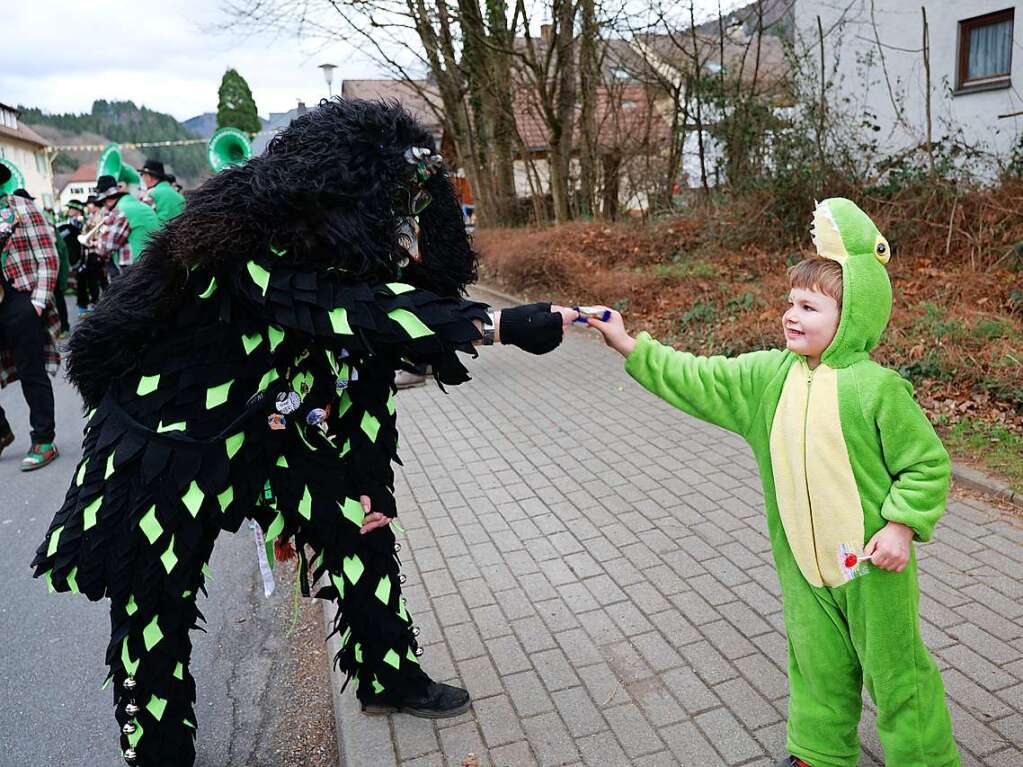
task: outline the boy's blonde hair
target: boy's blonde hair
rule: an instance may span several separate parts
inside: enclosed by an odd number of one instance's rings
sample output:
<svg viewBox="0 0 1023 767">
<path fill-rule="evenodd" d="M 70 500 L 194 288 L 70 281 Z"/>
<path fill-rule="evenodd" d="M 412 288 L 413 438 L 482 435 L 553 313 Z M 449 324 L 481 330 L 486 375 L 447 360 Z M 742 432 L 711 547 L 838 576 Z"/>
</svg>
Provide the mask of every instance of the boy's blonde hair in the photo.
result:
<svg viewBox="0 0 1023 767">
<path fill-rule="evenodd" d="M 799 288 L 818 292 L 833 298 L 841 308 L 843 289 L 842 266 L 836 261 L 818 256 L 814 256 L 803 260 L 788 269 L 790 288 Z"/>
</svg>

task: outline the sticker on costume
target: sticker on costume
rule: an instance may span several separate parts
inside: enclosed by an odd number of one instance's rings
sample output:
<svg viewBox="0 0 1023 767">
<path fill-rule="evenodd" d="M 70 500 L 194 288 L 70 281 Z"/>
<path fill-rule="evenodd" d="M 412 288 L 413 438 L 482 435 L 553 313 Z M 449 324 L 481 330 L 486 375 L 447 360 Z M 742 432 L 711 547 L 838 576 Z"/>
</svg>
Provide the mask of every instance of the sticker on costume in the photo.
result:
<svg viewBox="0 0 1023 767">
<path fill-rule="evenodd" d="M 846 582 L 870 573 L 866 563 L 870 561 L 870 556 L 865 557 L 844 544 L 840 544 L 838 552 L 838 561 L 842 574 L 843 578 Z"/>
<path fill-rule="evenodd" d="M 342 376 L 337 378 L 336 385 L 336 390 L 338 394 L 342 393 L 348 388 L 349 382 L 349 378 L 345 376 Z"/>
<path fill-rule="evenodd" d="M 319 408 L 314 408 L 309 411 L 306 416 L 306 421 L 308 425 L 315 426 L 319 425 L 327 419 L 328 415 L 325 409 Z"/>
<path fill-rule="evenodd" d="M 283 414 L 275 413 L 268 416 L 268 424 L 271 430 L 284 430 L 286 427 L 286 420 Z"/>
<path fill-rule="evenodd" d="M 300 407 L 302 400 L 298 393 L 293 392 L 282 392 L 277 395 L 276 400 L 276 410 L 280 413 L 287 415 L 292 413 Z"/>
</svg>

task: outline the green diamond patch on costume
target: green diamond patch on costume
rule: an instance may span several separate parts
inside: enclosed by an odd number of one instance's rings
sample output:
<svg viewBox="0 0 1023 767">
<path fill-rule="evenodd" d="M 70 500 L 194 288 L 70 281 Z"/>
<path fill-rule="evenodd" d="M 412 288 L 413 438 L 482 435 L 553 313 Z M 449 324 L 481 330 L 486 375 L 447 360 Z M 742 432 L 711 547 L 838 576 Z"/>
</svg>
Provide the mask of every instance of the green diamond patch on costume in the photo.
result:
<svg viewBox="0 0 1023 767">
<path fill-rule="evenodd" d="M 83 509 L 83 531 L 89 530 L 96 525 L 97 519 L 97 514 L 102 502 L 102 496 L 95 499 Z"/>
<path fill-rule="evenodd" d="M 269 346 L 271 353 L 274 352 L 279 345 L 284 339 L 285 335 L 284 330 L 275 325 L 270 325 L 268 328 L 268 332 Z"/>
<path fill-rule="evenodd" d="M 367 411 L 363 416 L 360 426 L 362 430 L 367 436 L 371 442 L 375 442 L 379 431 L 380 425 L 379 420 Z"/>
<path fill-rule="evenodd" d="M 348 579 L 353 585 L 357 584 L 365 569 L 364 565 L 358 555 L 353 555 L 350 557 L 345 557 L 343 561 L 343 572 Z"/>
<path fill-rule="evenodd" d="M 182 499 L 182 501 L 190 513 L 193 518 L 196 518 L 205 496 L 194 479 Z"/>
<path fill-rule="evenodd" d="M 226 403 L 228 400 L 230 389 L 234 382 L 233 379 L 219 385 L 207 389 L 206 398 L 206 409 L 209 410 Z"/>
<path fill-rule="evenodd" d="M 356 643 L 353 649 L 354 656 L 357 663 L 362 664 L 363 662 L 363 657 L 362 648 L 360 643 Z"/>
<path fill-rule="evenodd" d="M 372 685 L 375 693 L 378 694 L 384 691 L 385 687 L 381 684 L 380 684 L 375 675 L 372 681 Z"/>
<path fill-rule="evenodd" d="M 127 736 L 128 741 L 129 745 L 133 748 L 137 746 L 142 736 L 143 732 L 142 726 L 136 723 L 136 727 L 135 731 Z"/>
<path fill-rule="evenodd" d="M 179 431 L 185 431 L 186 427 L 186 422 L 176 422 L 168 424 L 164 424 L 161 420 L 157 428 L 157 433 L 163 433 Z"/>
<path fill-rule="evenodd" d="M 107 459 L 106 467 L 104 475 L 104 480 L 109 479 L 113 474 L 115 470 L 114 463 L 114 452 L 111 452 Z"/>
<path fill-rule="evenodd" d="M 376 598 L 384 604 L 388 604 L 391 592 L 391 584 L 390 579 L 386 576 L 381 578 L 376 589 L 375 594 Z"/>
<path fill-rule="evenodd" d="M 163 633 L 158 623 L 158 617 L 154 616 L 150 623 L 146 627 L 143 632 L 143 641 L 147 652 L 151 651 L 164 637 Z"/>
<path fill-rule="evenodd" d="M 141 376 L 136 392 L 137 396 L 145 396 L 157 390 L 160 379 L 160 374 L 150 376 Z"/>
<path fill-rule="evenodd" d="M 418 665 L 419 663 L 418 659 L 411 648 L 407 651 L 406 658 L 410 661 Z"/>
<path fill-rule="evenodd" d="M 138 528 L 150 543 L 150 545 L 156 542 L 164 532 L 164 528 L 157 519 L 157 507 L 153 503 L 142 517 L 138 524 Z"/>
<path fill-rule="evenodd" d="M 345 589 L 344 584 L 344 579 L 337 575 L 338 574 L 331 573 L 330 577 L 333 584 L 337 590 L 339 598 L 343 598 Z"/>
<path fill-rule="evenodd" d="M 128 647 L 129 638 L 125 637 L 122 643 L 121 659 L 123 668 L 129 676 L 133 676 L 137 671 L 139 664 L 139 659 L 133 660 L 132 661 Z"/>
<path fill-rule="evenodd" d="M 304 487 L 303 496 L 299 503 L 298 511 L 300 515 L 304 517 L 307 521 L 311 519 L 311 510 L 312 498 L 308 487 Z"/>
<path fill-rule="evenodd" d="M 154 694 L 153 694 L 146 705 L 147 709 L 154 718 L 158 721 L 162 719 L 167 706 L 167 700 L 160 698 Z"/>
<path fill-rule="evenodd" d="M 224 491 L 217 496 L 218 503 L 222 512 L 226 512 L 227 509 L 233 501 L 234 497 L 234 491 L 232 486 L 228 486 Z"/>
<path fill-rule="evenodd" d="M 225 444 L 227 455 L 229 460 L 233 458 L 241 448 L 245 440 L 245 436 L 243 432 L 240 432 L 227 438 Z"/>
<path fill-rule="evenodd" d="M 388 316 L 402 327 L 409 337 L 413 339 L 432 335 L 433 331 L 427 326 L 413 313 L 405 309 L 395 309 L 388 312 Z"/>
<path fill-rule="evenodd" d="M 404 283 L 396 282 L 387 283 L 386 287 L 395 295 L 399 295 L 416 290 L 413 286 Z"/>
<path fill-rule="evenodd" d="M 401 656 L 394 650 L 392 649 L 387 652 L 383 658 L 383 661 L 396 669 L 400 667 Z"/>
<path fill-rule="evenodd" d="M 170 542 L 167 548 L 160 558 L 163 565 L 167 573 L 169 574 L 177 563 L 178 559 L 174 551 L 174 537 L 172 534 Z"/>
<path fill-rule="evenodd" d="M 66 580 L 70 591 L 74 593 L 79 593 L 79 589 L 77 584 L 76 577 L 78 569 L 76 565 L 70 572 L 67 576 Z"/>
<path fill-rule="evenodd" d="M 47 557 L 52 557 L 56 552 L 58 548 L 59 537 L 64 527 L 61 525 L 54 529 L 51 534 L 50 537 L 47 550 Z"/>
<path fill-rule="evenodd" d="M 183 664 L 180 662 L 178 662 L 175 667 L 173 674 L 174 678 L 179 680 L 183 680 Z"/>
<path fill-rule="evenodd" d="M 215 276 L 212 276 L 210 282 L 208 286 L 202 293 L 198 294 L 198 298 L 202 299 L 206 299 L 212 296 L 215 291 L 217 287 L 217 281 Z"/>
<path fill-rule="evenodd" d="M 125 611 L 128 616 L 134 615 L 138 608 L 133 595 L 129 595 L 129 599 L 125 605 Z"/>
<path fill-rule="evenodd" d="M 328 315 L 333 332 L 338 335 L 353 335 L 352 330 L 350 326 L 346 309 L 342 307 L 338 307 L 331 310 Z"/>
<path fill-rule="evenodd" d="M 247 265 L 248 272 L 254 283 L 261 288 L 262 294 L 265 296 L 268 287 L 269 279 L 269 272 L 261 266 L 253 261 L 250 261 Z"/>
<path fill-rule="evenodd" d="M 276 369 L 272 368 L 263 375 L 257 388 L 258 393 L 259 392 L 265 391 L 270 384 L 279 378 L 279 375 Z"/>
<path fill-rule="evenodd" d="M 262 334 L 256 333 L 251 335 L 242 335 L 241 338 L 242 344 L 246 355 L 249 355 L 262 343 L 263 339 Z"/>
<path fill-rule="evenodd" d="M 83 483 L 89 460 L 87 457 L 81 464 L 77 472 L 75 480 L 76 485 L 80 487 Z"/>
<path fill-rule="evenodd" d="M 393 416 L 396 411 L 396 401 L 393 392 L 389 394 L 389 395 L 386 407 L 389 414 Z"/>
<path fill-rule="evenodd" d="M 360 502 L 351 498 L 345 498 L 344 502 L 340 505 L 344 517 L 360 528 L 365 520 L 365 512 Z"/>
</svg>

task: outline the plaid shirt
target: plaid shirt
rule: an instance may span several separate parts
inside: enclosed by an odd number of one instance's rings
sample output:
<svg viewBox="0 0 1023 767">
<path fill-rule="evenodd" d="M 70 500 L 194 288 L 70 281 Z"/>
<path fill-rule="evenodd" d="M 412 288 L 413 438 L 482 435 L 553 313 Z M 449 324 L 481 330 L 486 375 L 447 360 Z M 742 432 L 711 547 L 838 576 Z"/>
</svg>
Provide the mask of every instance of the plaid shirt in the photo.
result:
<svg viewBox="0 0 1023 767">
<path fill-rule="evenodd" d="M 56 347 L 56 337 L 60 330 L 60 321 L 52 299 L 56 284 L 59 265 L 54 229 L 34 202 L 10 194 L 5 201 L 18 215 L 21 221 L 2 252 L 3 278 L 16 289 L 29 295 L 32 304 L 41 310 L 48 334 L 45 345 L 46 366 L 50 375 L 55 375 L 61 362 Z M 10 350 L 0 348 L 0 386 L 5 386 L 17 378 Z"/>
<path fill-rule="evenodd" d="M 125 214 L 119 208 L 114 208 L 107 213 L 102 228 L 96 242 L 96 251 L 103 257 L 109 257 L 119 265 L 131 265 L 133 261 L 133 254 L 128 239 L 131 231 L 131 227 Z"/>
</svg>

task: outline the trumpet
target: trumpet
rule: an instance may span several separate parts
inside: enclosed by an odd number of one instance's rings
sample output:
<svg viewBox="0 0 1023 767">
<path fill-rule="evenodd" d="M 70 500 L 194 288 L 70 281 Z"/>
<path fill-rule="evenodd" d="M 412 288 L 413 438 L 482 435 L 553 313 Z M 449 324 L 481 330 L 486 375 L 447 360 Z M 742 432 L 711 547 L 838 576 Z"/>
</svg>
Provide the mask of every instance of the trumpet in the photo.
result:
<svg viewBox="0 0 1023 767">
<path fill-rule="evenodd" d="M 77 238 L 79 243 L 84 246 L 90 247 L 94 245 L 94 239 L 105 230 L 106 226 L 104 222 L 100 222 L 87 232 L 80 234 Z"/>
</svg>

